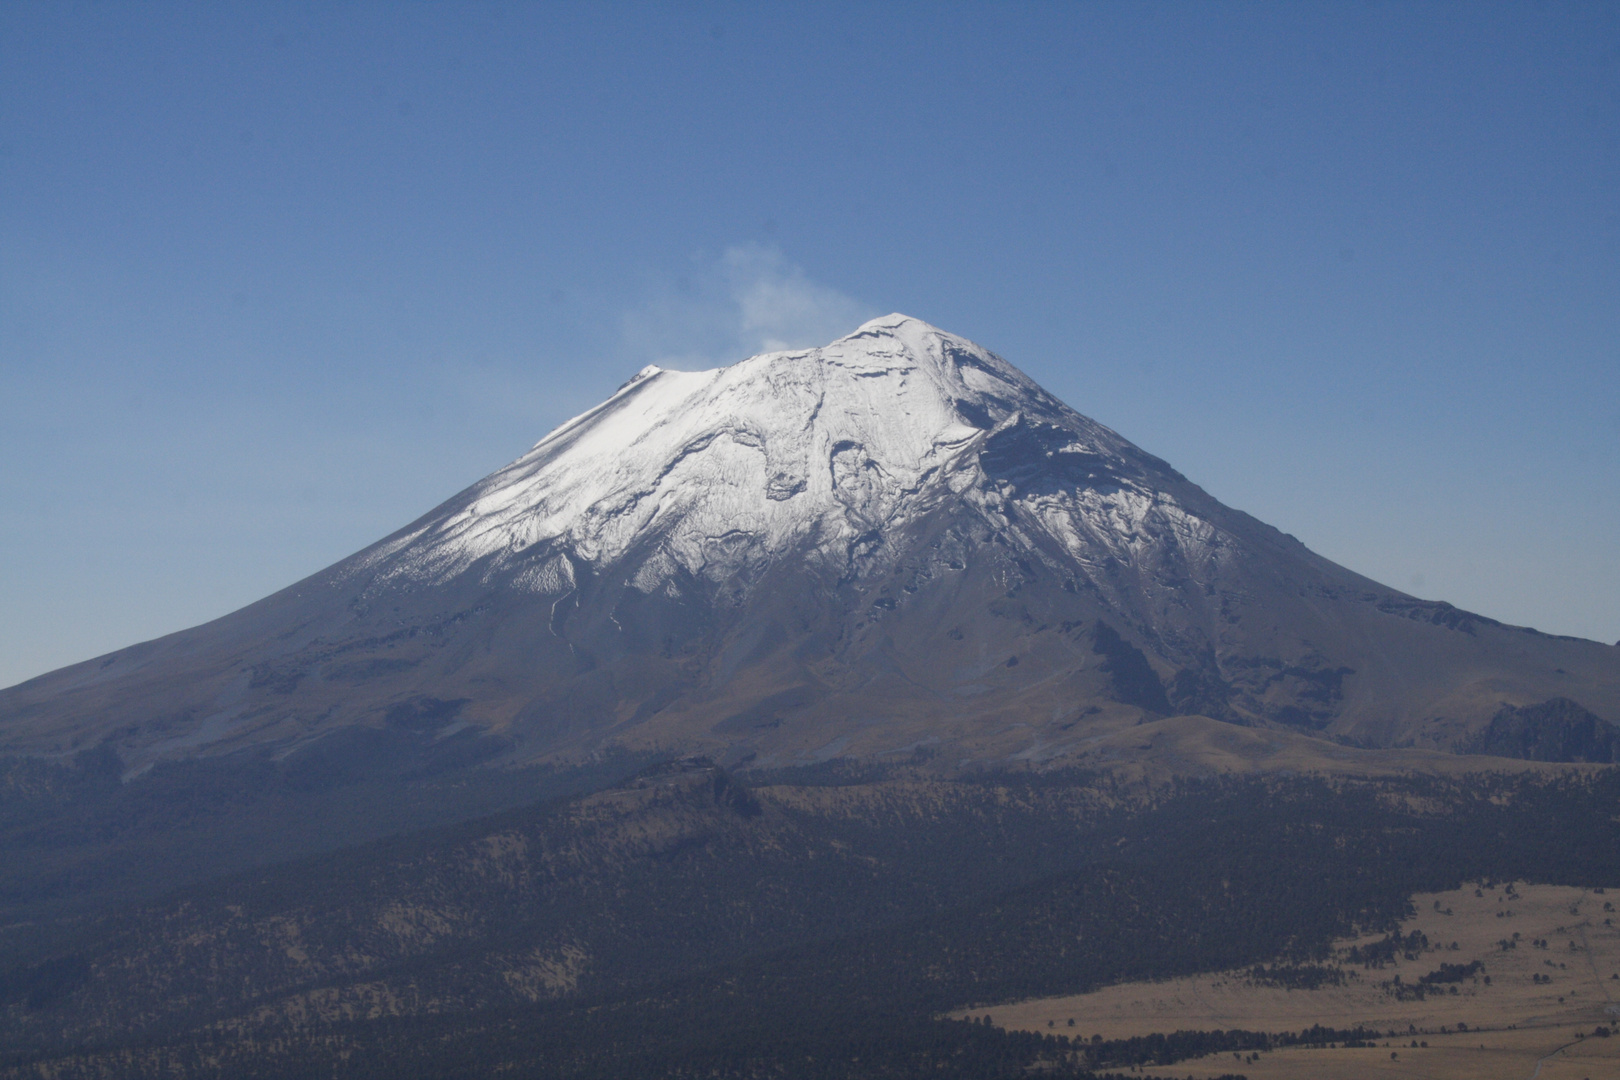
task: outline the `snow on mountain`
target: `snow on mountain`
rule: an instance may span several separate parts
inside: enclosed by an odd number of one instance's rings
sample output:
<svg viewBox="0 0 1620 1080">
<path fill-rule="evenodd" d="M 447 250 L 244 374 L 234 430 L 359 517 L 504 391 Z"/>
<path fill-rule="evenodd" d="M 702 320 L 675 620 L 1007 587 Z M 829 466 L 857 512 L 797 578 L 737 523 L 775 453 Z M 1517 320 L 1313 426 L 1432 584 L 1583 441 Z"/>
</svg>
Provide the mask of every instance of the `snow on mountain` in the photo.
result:
<svg viewBox="0 0 1620 1080">
<path fill-rule="evenodd" d="M 1558 640 L 1404 595 L 1321 558 L 1290 537 L 1215 500 L 1163 462 L 1061 403 L 992 352 L 913 318 L 890 314 L 820 349 L 765 353 L 710 372 L 644 369 L 601 405 L 562 425 L 524 455 L 374 546 L 225 618 L 0 691 L 0 752 L 62 754 L 106 744 L 134 771 L 168 758 L 239 753 L 300 754 L 344 731 L 478 732 L 504 761 L 580 758 L 612 748 L 712 754 L 730 763 L 796 763 L 951 745 L 958 760 L 1062 760 L 1150 717 L 1180 714 L 1332 734 L 1374 745 L 1464 746 L 1501 709 L 1568 697 L 1600 716 L 1620 715 L 1620 671 L 1609 646 Z"/>
<path fill-rule="evenodd" d="M 896 314 L 871 321 L 824 348 L 761 354 L 724 368 L 692 373 L 645 368 L 603 404 L 561 425 L 523 457 L 479 483 L 454 507 L 370 553 L 353 571 L 379 573 L 379 584 L 393 580 L 442 581 L 478 566 L 491 573 L 523 558 L 532 565 L 515 583 L 544 594 L 567 588 L 577 560 L 610 567 L 650 540 L 654 549 L 633 572 L 636 586 L 650 592 L 666 583 L 676 567 L 695 577 L 719 581 L 790 552 L 849 571 L 865 537 L 897 529 L 949 499 L 967 500 L 985 513 L 1000 514 L 1009 498 L 1019 501 L 1023 529 L 1039 528 L 1084 564 L 1108 555 L 1129 556 L 1157 531 L 1197 554 L 1206 554 L 1215 536 L 1209 523 L 1181 510 L 1167 494 L 1129 478 L 1161 464 L 1063 404 L 993 353 L 914 318 Z M 1067 473 L 1078 481 L 1106 474 L 1107 482 L 1064 487 L 1049 480 Z M 1018 490 L 1038 473 L 1046 482 Z"/>
</svg>

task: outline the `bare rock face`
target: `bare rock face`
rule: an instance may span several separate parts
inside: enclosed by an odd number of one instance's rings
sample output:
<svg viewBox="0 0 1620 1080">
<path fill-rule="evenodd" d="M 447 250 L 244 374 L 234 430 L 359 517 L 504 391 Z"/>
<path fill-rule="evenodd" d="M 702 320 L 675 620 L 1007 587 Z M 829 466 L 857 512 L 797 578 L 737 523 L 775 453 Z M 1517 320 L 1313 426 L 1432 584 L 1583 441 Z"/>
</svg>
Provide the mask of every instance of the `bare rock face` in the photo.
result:
<svg viewBox="0 0 1620 1080">
<path fill-rule="evenodd" d="M 212 623 L 58 671 L 0 693 L 0 752 L 59 755 L 110 744 L 132 771 L 169 758 L 253 750 L 282 757 L 351 725 L 487 732 L 508 761 L 582 757 L 613 746 L 711 754 L 727 763 L 796 764 L 843 756 L 933 755 L 943 763 L 1065 759 L 1104 734 L 1154 716 L 1187 714 L 1336 735 L 1366 745 L 1463 746 L 1504 707 L 1566 696 L 1606 717 L 1620 717 L 1620 662 L 1613 647 L 1511 627 L 1381 586 L 1315 555 L 1293 539 L 1216 501 L 1160 460 L 1059 402 L 1000 357 L 920 321 L 892 314 L 818 350 L 763 354 L 711 372 L 642 371 L 603 404 L 558 428 L 523 456 L 386 539 L 307 580 Z"/>
</svg>

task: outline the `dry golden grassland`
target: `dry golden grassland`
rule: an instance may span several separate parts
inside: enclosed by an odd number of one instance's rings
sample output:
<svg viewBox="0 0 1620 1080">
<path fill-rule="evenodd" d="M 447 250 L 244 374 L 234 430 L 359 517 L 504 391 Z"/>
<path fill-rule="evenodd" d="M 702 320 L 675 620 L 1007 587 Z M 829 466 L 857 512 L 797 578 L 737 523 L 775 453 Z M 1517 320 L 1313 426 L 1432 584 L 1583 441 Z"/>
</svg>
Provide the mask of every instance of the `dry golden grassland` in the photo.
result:
<svg viewBox="0 0 1620 1080">
<path fill-rule="evenodd" d="M 1620 890 L 1606 894 L 1579 888 L 1518 883 L 1475 887 L 1414 897 L 1417 914 L 1401 926 L 1403 936 L 1420 931 L 1429 944 L 1393 956 L 1383 967 L 1368 966 L 1350 954 L 1385 939 L 1382 934 L 1336 942 L 1330 966 L 1343 974 L 1343 984 L 1301 990 L 1269 985 L 1242 971 L 1109 987 L 1091 993 L 971 1010 L 973 1016 L 989 1013 L 1000 1027 L 1091 1038 L 1117 1039 L 1182 1030 L 1298 1031 L 1319 1025 L 1343 1030 L 1363 1026 L 1380 1032 L 1375 1048 L 1286 1048 L 1237 1059 L 1229 1053 L 1147 1068 L 1146 1072 L 1203 1077 L 1240 1071 L 1255 1080 L 1402 1078 L 1525 1078 L 1569 1080 L 1620 1078 L 1620 905 Z M 1428 984 L 1421 999 L 1412 990 L 1422 976 L 1438 971 L 1441 964 L 1468 965 L 1477 960 L 1482 967 L 1457 982 Z"/>
</svg>

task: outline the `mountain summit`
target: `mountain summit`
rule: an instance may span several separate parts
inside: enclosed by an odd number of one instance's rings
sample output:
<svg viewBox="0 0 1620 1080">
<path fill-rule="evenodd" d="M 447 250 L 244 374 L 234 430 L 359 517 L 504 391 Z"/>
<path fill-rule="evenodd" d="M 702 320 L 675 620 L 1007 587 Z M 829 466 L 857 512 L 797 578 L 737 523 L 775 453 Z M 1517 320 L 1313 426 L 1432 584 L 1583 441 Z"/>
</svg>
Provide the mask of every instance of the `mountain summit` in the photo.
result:
<svg viewBox="0 0 1620 1080">
<path fill-rule="evenodd" d="M 1007 502 L 1024 484 L 1024 504 L 1041 522 L 1036 529 L 1082 560 L 1130 535 L 1129 523 L 1150 512 L 1197 527 L 1160 488 L 1186 482 L 1157 460 L 1053 398 L 1011 365 L 974 344 L 904 315 L 890 314 L 821 349 L 762 354 L 721 369 L 684 373 L 647 367 L 602 405 L 562 425 L 525 455 L 356 562 L 354 570 L 440 583 L 478 566 L 482 574 L 524 565 L 519 585 L 544 591 L 573 580 L 576 564 L 622 570 L 641 591 L 667 590 L 679 579 L 742 583 L 784 557 L 845 576 L 865 576 L 901 552 L 889 538 L 944 506 L 966 505 L 1002 523 Z"/>
<path fill-rule="evenodd" d="M 1238 724 L 1325 733 L 1367 745 L 1465 746 L 1502 710 L 1565 697 L 1610 716 L 1620 715 L 1620 656 L 1598 643 L 1546 636 L 1398 593 L 1321 558 L 1293 539 L 1216 501 L 1163 462 L 1068 407 L 992 352 L 913 318 L 890 314 L 820 349 L 768 353 L 708 372 L 644 369 L 600 406 L 560 426 L 525 455 L 381 542 L 296 585 L 215 622 L 53 673 L 0 693 L 0 752 L 54 754 L 110 745 L 131 771 L 167 758 L 245 751 L 288 757 L 342 729 L 400 726 L 435 734 L 474 731 L 498 760 L 578 759 L 612 747 L 712 755 L 735 764 L 797 764 L 841 756 L 933 755 L 948 763 L 1067 760 L 1109 733 L 1159 715 L 1199 714 Z"/>
</svg>

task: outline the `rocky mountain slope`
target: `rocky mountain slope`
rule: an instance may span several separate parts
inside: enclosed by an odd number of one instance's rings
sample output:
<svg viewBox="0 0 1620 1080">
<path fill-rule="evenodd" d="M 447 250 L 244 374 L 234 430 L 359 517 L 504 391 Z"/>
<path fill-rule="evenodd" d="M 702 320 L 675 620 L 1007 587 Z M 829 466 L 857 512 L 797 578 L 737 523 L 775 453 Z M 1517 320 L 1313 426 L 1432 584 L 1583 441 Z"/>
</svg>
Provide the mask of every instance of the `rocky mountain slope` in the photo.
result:
<svg viewBox="0 0 1620 1080">
<path fill-rule="evenodd" d="M 1061 760 L 1142 719 L 1181 714 L 1320 733 L 1369 746 L 1472 747 L 1497 713 L 1564 697 L 1604 719 L 1620 719 L 1620 648 L 1513 627 L 1387 588 L 1321 558 L 1290 537 L 1218 502 L 1169 466 L 1063 404 L 992 352 L 914 319 L 893 314 L 821 349 L 763 354 L 711 372 L 644 370 L 601 405 L 556 429 L 525 455 L 379 543 L 279 593 L 216 621 L 0 690 L 0 753 L 59 756 L 110 747 L 133 775 L 162 760 L 251 752 L 285 759 L 353 728 L 481 737 L 489 761 L 585 760 L 606 750 L 710 754 L 729 765 L 782 766 L 843 757 L 933 759 L 942 765 Z"/>
</svg>

